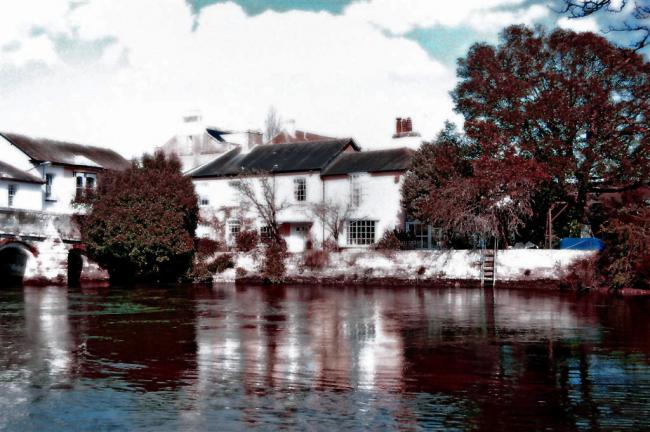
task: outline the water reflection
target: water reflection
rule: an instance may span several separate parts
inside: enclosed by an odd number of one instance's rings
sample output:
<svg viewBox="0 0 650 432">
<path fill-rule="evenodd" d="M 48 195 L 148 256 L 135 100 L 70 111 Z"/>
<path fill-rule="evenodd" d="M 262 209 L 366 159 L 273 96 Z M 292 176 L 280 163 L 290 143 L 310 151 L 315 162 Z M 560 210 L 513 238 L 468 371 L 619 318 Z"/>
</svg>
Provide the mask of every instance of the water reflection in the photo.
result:
<svg viewBox="0 0 650 432">
<path fill-rule="evenodd" d="M 225 430 L 259 427 L 327 429 L 427 428 L 500 430 L 507 429 L 639 429 L 650 427 L 650 322 L 646 318 L 650 300 L 506 290 L 322 288 L 314 287 L 286 287 L 268 288 L 223 286 L 214 288 L 195 288 L 71 291 L 61 288 L 32 288 L 0 292 L 0 394 L 0 429 L 36 429 L 55 418 L 67 429 L 83 429 L 78 418 L 96 418 L 102 425 L 127 429 L 156 426 L 158 430 L 204 430 L 217 423 Z"/>
</svg>

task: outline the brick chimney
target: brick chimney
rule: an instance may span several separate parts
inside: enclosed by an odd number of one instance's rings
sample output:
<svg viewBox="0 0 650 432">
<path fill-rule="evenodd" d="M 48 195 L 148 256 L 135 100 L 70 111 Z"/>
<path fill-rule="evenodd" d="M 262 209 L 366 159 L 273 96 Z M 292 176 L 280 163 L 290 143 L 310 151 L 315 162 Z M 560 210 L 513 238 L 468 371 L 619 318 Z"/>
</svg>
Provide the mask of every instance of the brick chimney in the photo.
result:
<svg viewBox="0 0 650 432">
<path fill-rule="evenodd" d="M 412 137 L 418 137 L 421 135 L 418 133 L 413 131 L 412 119 L 409 117 L 404 118 L 400 117 L 396 117 L 396 129 L 393 138 Z"/>
</svg>

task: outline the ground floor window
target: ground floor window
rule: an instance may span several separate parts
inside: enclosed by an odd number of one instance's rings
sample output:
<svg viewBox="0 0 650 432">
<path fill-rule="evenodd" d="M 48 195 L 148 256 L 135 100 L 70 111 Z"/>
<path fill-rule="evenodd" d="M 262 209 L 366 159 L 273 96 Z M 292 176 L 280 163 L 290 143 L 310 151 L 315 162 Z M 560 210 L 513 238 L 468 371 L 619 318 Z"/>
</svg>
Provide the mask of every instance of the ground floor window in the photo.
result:
<svg viewBox="0 0 650 432">
<path fill-rule="evenodd" d="M 368 220 L 349 220 L 347 224 L 347 241 L 348 245 L 372 245 L 375 241 L 376 221 Z"/>
<path fill-rule="evenodd" d="M 430 225 L 416 221 L 406 222 L 406 231 L 408 239 L 406 247 L 409 249 L 430 249 L 439 247 L 442 239 L 442 231 L 438 228 L 434 228 Z"/>
<path fill-rule="evenodd" d="M 263 241 L 267 241 L 271 239 L 271 230 L 269 226 L 264 226 L 260 227 L 260 239 Z"/>
</svg>

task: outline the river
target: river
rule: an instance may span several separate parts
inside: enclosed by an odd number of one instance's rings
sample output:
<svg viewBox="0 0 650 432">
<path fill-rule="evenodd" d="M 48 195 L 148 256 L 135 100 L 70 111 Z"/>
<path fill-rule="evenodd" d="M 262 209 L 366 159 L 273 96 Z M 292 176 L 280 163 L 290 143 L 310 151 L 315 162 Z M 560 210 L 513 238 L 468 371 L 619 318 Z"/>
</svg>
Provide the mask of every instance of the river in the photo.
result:
<svg viewBox="0 0 650 432">
<path fill-rule="evenodd" d="M 131 289 L 36 287 L 0 289 L 0 431 L 217 430 L 459 430 L 650 430 L 650 297 L 620 298 L 606 295 L 496 289 L 464 289 L 277 287 L 141 287 Z"/>
</svg>

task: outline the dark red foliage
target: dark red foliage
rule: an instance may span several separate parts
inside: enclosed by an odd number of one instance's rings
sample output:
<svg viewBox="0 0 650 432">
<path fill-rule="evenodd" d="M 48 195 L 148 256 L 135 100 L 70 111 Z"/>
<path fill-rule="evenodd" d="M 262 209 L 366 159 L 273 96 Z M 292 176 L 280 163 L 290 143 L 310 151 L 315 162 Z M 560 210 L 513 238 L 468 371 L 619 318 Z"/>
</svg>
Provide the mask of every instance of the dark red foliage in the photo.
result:
<svg viewBox="0 0 650 432">
<path fill-rule="evenodd" d="M 207 269 L 212 273 L 220 273 L 229 268 L 234 268 L 235 265 L 232 254 L 220 254 L 211 262 L 207 265 Z"/>
<path fill-rule="evenodd" d="M 235 242 L 237 250 L 243 252 L 248 252 L 256 248 L 259 243 L 259 237 L 258 233 L 254 230 L 242 230 L 236 235 Z"/>
<path fill-rule="evenodd" d="M 86 203 L 89 207 L 87 215 L 82 219 L 81 228 L 82 238 L 89 256 L 109 271 L 112 280 L 126 281 L 135 279 L 158 280 L 162 281 L 173 280 L 185 273 L 191 264 L 194 251 L 194 237 L 198 216 L 198 202 L 191 179 L 182 175 L 180 162 L 175 158 L 169 158 L 159 152 L 153 156 L 145 155 L 140 163 L 134 161 L 131 167 L 123 171 L 103 173 L 99 181 L 96 195 Z"/>
<path fill-rule="evenodd" d="M 465 130 L 469 138 L 477 142 L 483 156 L 510 157 L 535 163 L 550 175 L 551 184 L 563 192 L 563 200 L 570 202 L 579 224 L 585 222 L 585 210 L 590 192 L 595 184 L 641 182 L 650 174 L 649 154 L 650 150 L 650 65 L 639 55 L 630 50 L 616 47 L 601 36 L 591 33 L 577 33 L 558 29 L 549 34 L 521 26 L 506 28 L 501 37 L 501 43 L 496 47 L 485 44 L 476 44 L 470 50 L 466 58 L 459 60 L 458 74 L 459 83 L 453 93 L 456 109 L 465 119 Z"/>
<path fill-rule="evenodd" d="M 597 289 L 603 285 L 603 279 L 599 267 L 598 256 L 584 259 L 576 262 L 569 266 L 563 273 L 560 278 L 560 287 L 563 289 L 578 291 Z"/>
<path fill-rule="evenodd" d="M 304 267 L 308 268 L 312 270 L 319 270 L 325 268 L 329 263 L 329 252 L 326 250 L 320 250 L 308 250 L 304 253 L 303 262 Z"/>
<path fill-rule="evenodd" d="M 222 243 L 216 240 L 210 238 L 202 237 L 196 239 L 195 243 L 196 243 L 195 247 L 197 255 L 202 258 L 211 256 L 222 248 Z"/>
<path fill-rule="evenodd" d="M 283 281 L 286 268 L 285 264 L 285 260 L 287 257 L 287 249 L 284 241 L 271 241 L 267 243 L 264 253 L 263 270 L 262 275 L 267 282 L 275 284 Z"/>
<path fill-rule="evenodd" d="M 394 230 L 387 230 L 382 236 L 375 246 L 375 249 L 380 250 L 392 251 L 401 249 L 401 242 L 397 234 Z"/>
</svg>

